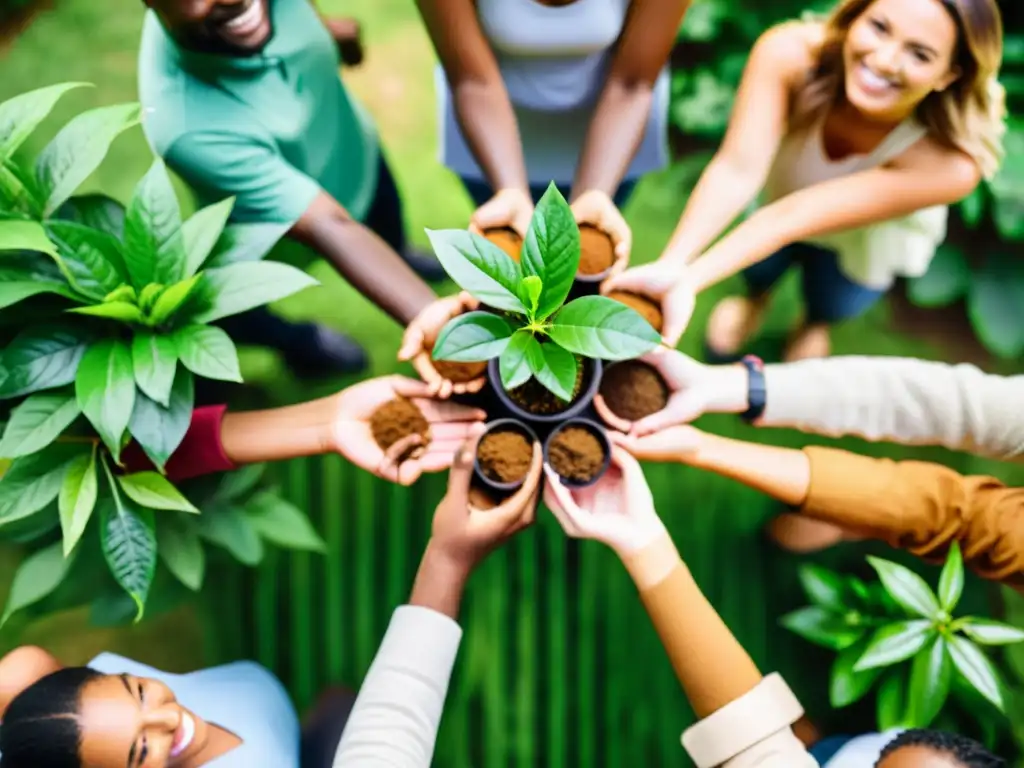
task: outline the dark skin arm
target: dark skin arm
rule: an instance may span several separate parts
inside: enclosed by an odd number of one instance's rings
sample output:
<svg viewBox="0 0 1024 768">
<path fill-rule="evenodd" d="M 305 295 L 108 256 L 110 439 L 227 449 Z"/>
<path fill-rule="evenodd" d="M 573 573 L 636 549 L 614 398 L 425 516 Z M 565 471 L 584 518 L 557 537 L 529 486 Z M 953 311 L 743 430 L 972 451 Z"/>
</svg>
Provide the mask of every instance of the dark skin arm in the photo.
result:
<svg viewBox="0 0 1024 768">
<path fill-rule="evenodd" d="M 321 192 L 290 232 L 289 236 L 320 254 L 349 282 L 396 321 L 405 326 L 424 308 L 437 298 L 436 294 L 380 237 L 351 217 L 346 210 L 329 195 Z"/>
<path fill-rule="evenodd" d="M 654 85 L 670 53 L 690 0 L 639 0 L 632 3 L 612 61 L 608 76 L 587 132 L 572 190 L 572 200 L 587 190 L 598 190 L 612 197 L 642 140 L 649 114 Z"/>
<path fill-rule="evenodd" d="M 528 190 L 528 185 L 517 122 L 494 55 L 479 25 L 473 0 L 417 0 L 417 5 L 438 56 L 443 66 L 453 94 L 455 111 L 464 136 L 473 154 L 494 190 L 511 189 Z"/>
</svg>

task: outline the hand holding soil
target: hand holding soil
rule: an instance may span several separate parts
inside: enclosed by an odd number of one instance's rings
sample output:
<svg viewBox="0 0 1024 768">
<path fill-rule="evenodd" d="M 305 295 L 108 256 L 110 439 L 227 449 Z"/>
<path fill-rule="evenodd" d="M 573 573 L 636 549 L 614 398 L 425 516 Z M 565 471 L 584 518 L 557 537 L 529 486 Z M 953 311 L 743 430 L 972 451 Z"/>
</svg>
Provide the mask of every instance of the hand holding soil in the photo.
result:
<svg viewBox="0 0 1024 768">
<path fill-rule="evenodd" d="M 399 361 L 411 361 L 418 374 L 430 387 L 433 396 L 446 400 L 453 394 L 478 393 L 486 383 L 486 363 L 462 363 L 432 360 L 431 351 L 440 331 L 449 320 L 478 308 L 479 302 L 468 293 L 463 291 L 455 295 L 442 298 L 425 307 L 406 329 L 398 356 Z"/>
<path fill-rule="evenodd" d="M 659 303 L 663 320 L 661 331 L 664 343 L 672 348 L 677 345 L 691 318 L 695 306 L 696 296 L 694 288 L 686 277 L 685 267 L 663 262 L 653 263 L 628 269 L 621 274 L 610 277 L 601 286 L 601 294 L 607 296 L 615 292 L 625 292 L 639 295 Z"/>
<path fill-rule="evenodd" d="M 585 274 L 597 274 L 605 269 L 610 269 L 610 276 L 622 273 L 628 265 L 632 244 L 632 235 L 631 230 L 618 208 L 606 193 L 595 190 L 589 190 L 581 195 L 570 205 L 576 221 L 580 228 L 581 250 L 580 273 Z M 599 264 L 609 259 L 608 265 L 599 270 L 587 265 L 600 255 Z M 602 255 L 601 251 L 609 240 L 612 248 L 611 259 Z"/>
<path fill-rule="evenodd" d="M 637 422 L 660 412 L 668 405 L 670 392 L 668 384 L 658 368 L 642 359 L 619 362 L 607 368 L 602 379 L 599 392 L 594 399 L 594 408 L 605 423 L 620 432 L 629 432 Z"/>
<path fill-rule="evenodd" d="M 329 449 L 339 453 L 355 464 L 384 479 L 404 485 L 411 485 L 425 472 L 439 472 L 451 466 L 455 451 L 487 416 L 482 410 L 431 399 L 431 389 L 426 383 L 399 376 L 387 376 L 369 380 L 345 389 L 338 395 L 336 416 L 330 430 Z"/>
<path fill-rule="evenodd" d="M 596 484 L 575 491 L 564 485 L 556 472 L 550 466 L 545 465 L 546 482 L 544 488 L 544 500 L 568 535 L 574 538 L 586 538 L 601 541 L 616 551 L 620 557 L 625 557 L 641 550 L 668 534 L 655 510 L 651 492 L 639 463 L 621 446 L 613 446 L 610 467 Z"/>
<path fill-rule="evenodd" d="M 640 437 L 635 435 L 613 434 L 609 437 L 615 445 L 623 448 L 639 460 L 662 462 L 678 462 L 695 466 L 699 460 L 699 454 L 705 434 L 699 430 L 688 425 L 678 425 L 667 428 L 655 433 Z"/>
<path fill-rule="evenodd" d="M 460 446 L 451 468 L 447 492 L 436 510 L 428 550 L 433 549 L 460 569 L 471 570 L 499 545 L 533 523 L 541 488 L 542 461 L 540 445 L 534 445 L 530 466 L 522 486 L 499 505 L 487 510 L 476 508 L 470 501 L 470 488 L 482 430 L 478 428 L 475 434 Z"/>
<path fill-rule="evenodd" d="M 510 227 L 499 227 L 485 230 L 483 235 L 487 240 L 501 248 L 506 252 L 513 261 L 520 262 L 523 243 L 523 237 L 515 230 Z"/>
<path fill-rule="evenodd" d="M 478 235 L 487 230 L 508 227 L 521 235 L 525 235 L 535 208 L 528 190 L 510 188 L 500 190 L 489 200 L 477 209 L 472 215 L 469 230 Z"/>
</svg>

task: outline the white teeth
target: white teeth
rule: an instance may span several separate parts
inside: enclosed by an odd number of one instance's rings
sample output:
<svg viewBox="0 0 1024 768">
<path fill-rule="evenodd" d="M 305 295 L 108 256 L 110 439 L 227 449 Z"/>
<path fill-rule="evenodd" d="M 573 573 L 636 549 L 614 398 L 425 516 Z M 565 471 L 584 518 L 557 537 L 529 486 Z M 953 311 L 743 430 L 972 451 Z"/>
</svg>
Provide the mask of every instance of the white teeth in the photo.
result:
<svg viewBox="0 0 1024 768">
<path fill-rule="evenodd" d="M 186 712 L 182 712 L 181 723 L 181 729 L 182 735 L 180 741 L 173 745 L 171 752 L 171 757 L 176 757 L 189 747 L 195 736 L 195 723 L 190 715 Z"/>
<path fill-rule="evenodd" d="M 243 13 L 231 20 L 225 23 L 225 28 L 235 34 L 244 35 L 250 34 L 258 29 L 263 20 L 263 6 L 261 0 L 252 0 L 247 8 Z"/>
<path fill-rule="evenodd" d="M 865 65 L 862 65 L 858 68 L 861 81 L 867 89 L 871 90 L 880 91 L 894 86 L 894 83 L 888 78 L 878 74 L 873 71 Z"/>
</svg>

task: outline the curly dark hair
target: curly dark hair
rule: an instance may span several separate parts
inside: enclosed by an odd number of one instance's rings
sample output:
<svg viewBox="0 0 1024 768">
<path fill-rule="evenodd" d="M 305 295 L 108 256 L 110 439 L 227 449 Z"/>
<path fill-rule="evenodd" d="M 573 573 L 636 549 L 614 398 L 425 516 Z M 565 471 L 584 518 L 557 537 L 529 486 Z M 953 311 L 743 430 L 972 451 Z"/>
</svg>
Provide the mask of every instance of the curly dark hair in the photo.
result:
<svg viewBox="0 0 1024 768">
<path fill-rule="evenodd" d="M 928 748 L 953 758 L 965 768 L 1006 768 L 1007 764 L 1006 760 L 995 755 L 978 742 L 958 734 L 928 729 L 911 729 L 900 734 L 884 748 L 876 765 L 880 765 L 886 757 L 904 747 L 918 746 Z"/>
<path fill-rule="evenodd" d="M 82 768 L 79 753 L 81 732 L 78 715 L 82 689 L 91 681 L 103 675 L 89 667 L 68 667 L 49 674 L 28 687 L 12 700 L 0 725 L 0 768 Z"/>
</svg>

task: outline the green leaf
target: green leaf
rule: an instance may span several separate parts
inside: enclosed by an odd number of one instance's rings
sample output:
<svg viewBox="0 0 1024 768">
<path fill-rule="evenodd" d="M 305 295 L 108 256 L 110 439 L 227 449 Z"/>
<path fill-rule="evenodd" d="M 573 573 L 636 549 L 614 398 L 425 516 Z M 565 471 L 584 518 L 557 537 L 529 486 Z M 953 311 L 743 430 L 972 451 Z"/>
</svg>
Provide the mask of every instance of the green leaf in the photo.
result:
<svg viewBox="0 0 1024 768">
<path fill-rule="evenodd" d="M 573 355 L 556 344 L 545 342 L 540 345 L 544 361 L 541 367 L 533 371 L 534 375 L 543 386 L 554 394 L 561 400 L 568 403 L 572 401 L 577 378 L 577 361 Z"/>
<path fill-rule="evenodd" d="M 876 702 L 876 709 L 877 727 L 880 732 L 896 728 L 905 727 L 907 677 L 903 670 L 896 669 L 887 672 L 878 691 Z"/>
<path fill-rule="evenodd" d="M 271 223 L 255 223 L 239 224 L 235 223 L 226 227 L 217 242 L 205 264 L 206 268 L 221 267 L 236 263 L 261 260 L 286 234 L 291 225 Z"/>
<path fill-rule="evenodd" d="M 205 270 L 185 308 L 191 311 L 189 318 L 194 323 L 207 323 L 282 299 L 306 288 L 319 284 L 317 280 L 294 267 L 279 262 L 246 262 Z"/>
<path fill-rule="evenodd" d="M 137 102 L 96 108 L 77 115 L 66 124 L 40 154 L 36 163 L 36 174 L 41 192 L 47 199 L 44 210 L 44 216 L 48 217 L 56 211 L 99 166 L 107 154 L 114 139 L 127 129 L 137 124 L 140 118 L 140 107 Z"/>
<path fill-rule="evenodd" d="M 620 360 L 638 357 L 660 346 L 661 338 L 651 325 L 633 310 L 620 302 L 601 296 L 586 296 L 577 299 L 564 306 L 555 316 L 548 333 L 551 339 L 568 351 L 588 357 L 610 360 Z"/>
<path fill-rule="evenodd" d="M 26 557 L 21 563 L 15 573 L 3 615 L 0 621 L 0 628 L 18 611 L 37 603 L 50 594 L 60 585 L 70 565 L 70 561 L 64 558 L 61 548 L 61 544 L 57 542 Z"/>
<path fill-rule="evenodd" d="M 213 379 L 238 382 L 242 381 L 235 345 L 226 332 L 216 326 L 188 325 L 173 333 L 178 357 L 185 367 L 197 375 Z"/>
<path fill-rule="evenodd" d="M 56 393 L 44 394 L 40 393 L 31 396 L 12 410 L 3 438 L 0 442 L 0 458 L 16 458 L 34 453 L 51 444 L 75 419 L 81 413 L 73 394 L 65 393 Z"/>
<path fill-rule="evenodd" d="M 937 619 L 941 611 L 939 603 L 932 591 L 920 576 L 904 566 L 868 555 L 867 560 L 878 573 L 887 592 L 899 605 L 912 614 L 931 619 Z"/>
<path fill-rule="evenodd" d="M 833 664 L 830 679 L 830 703 L 833 708 L 838 709 L 851 705 L 862 698 L 881 675 L 882 669 L 878 668 L 862 671 L 855 671 L 853 666 L 867 648 L 868 638 L 863 638 L 855 644 L 839 652 Z"/>
<path fill-rule="evenodd" d="M 66 557 L 72 552 L 81 538 L 92 515 L 97 500 L 98 490 L 98 480 L 96 466 L 96 451 L 94 446 L 93 450 L 77 457 L 69 465 L 59 492 L 58 501 L 59 516 L 63 535 L 63 552 Z"/>
<path fill-rule="evenodd" d="M 527 382 L 533 374 L 534 369 L 540 369 L 544 363 L 543 353 L 539 343 L 531 332 L 521 329 L 515 332 L 499 359 L 499 371 L 503 388 L 509 391 Z"/>
<path fill-rule="evenodd" d="M 134 288 L 128 284 L 124 284 L 112 291 L 103 298 L 103 302 L 111 302 L 122 301 L 130 303 L 137 304 L 138 300 L 137 294 Z"/>
<path fill-rule="evenodd" d="M 542 281 L 536 276 L 531 275 L 524 278 L 522 285 L 525 293 L 526 302 L 531 316 L 536 313 L 538 306 L 538 301 L 540 297 L 543 286 Z"/>
<path fill-rule="evenodd" d="M 150 510 L 137 508 L 132 501 L 121 495 L 109 471 L 105 467 L 111 496 L 102 498 L 100 503 L 101 517 L 101 547 L 108 566 L 115 579 L 136 604 L 136 623 L 143 617 L 147 598 L 155 574 L 157 551 L 153 514 Z"/>
<path fill-rule="evenodd" d="M 866 650 L 854 667 L 854 671 L 862 671 L 878 667 L 890 666 L 906 660 L 918 652 L 936 634 L 929 621 L 915 620 L 894 623 L 878 629 L 873 636 Z"/>
<path fill-rule="evenodd" d="M 938 599 L 942 609 L 948 613 L 952 613 L 959 601 L 963 591 L 964 583 L 964 570 L 961 550 L 958 542 L 954 541 L 950 548 L 940 577 L 938 589 Z"/>
<path fill-rule="evenodd" d="M 68 296 L 73 295 L 68 291 L 64 291 L 58 286 L 51 283 L 27 282 L 0 282 L 0 310 L 11 306 L 27 298 L 45 293 L 51 293 Z"/>
<path fill-rule="evenodd" d="M 427 230 L 427 235 L 439 260 L 449 276 L 461 287 L 487 306 L 524 315 L 528 312 L 518 295 L 523 276 L 518 265 L 499 247 L 479 235 L 463 230 Z"/>
<path fill-rule="evenodd" d="M 80 307 L 68 310 L 69 313 L 78 314 L 114 320 L 125 323 L 141 325 L 145 323 L 145 319 L 140 310 L 136 305 L 125 302 L 109 302 L 85 307 Z"/>
<path fill-rule="evenodd" d="M 158 297 L 161 295 L 165 288 L 165 285 L 153 283 L 146 286 L 139 292 L 138 299 L 138 305 L 143 311 L 148 313 Z"/>
<path fill-rule="evenodd" d="M 156 301 L 149 313 L 152 325 L 157 326 L 161 325 L 165 322 L 181 308 L 203 276 L 201 273 L 166 288 Z"/>
<path fill-rule="evenodd" d="M 199 510 L 190 502 L 164 477 L 156 472 L 146 471 L 128 475 L 120 476 L 117 479 L 124 493 L 135 502 L 144 508 L 177 511 L 199 514 Z"/>
<path fill-rule="evenodd" d="M 53 258 L 38 252 L 26 251 L 4 253 L 0 258 L 0 310 L 31 296 L 43 293 L 52 293 L 73 299 L 79 298 L 72 290 L 67 278 Z"/>
<path fill-rule="evenodd" d="M 485 361 L 501 355 L 509 344 L 513 334 L 513 330 L 506 320 L 494 313 L 483 311 L 473 311 L 458 316 L 449 321 L 441 330 L 432 351 L 432 359 L 462 362 Z"/>
<path fill-rule="evenodd" d="M 971 273 L 962 250 L 953 243 L 946 242 L 939 246 L 927 272 L 921 276 L 909 279 L 907 285 L 907 294 L 912 303 L 919 307 L 932 308 L 948 306 L 963 297 L 971 283 Z"/>
<path fill-rule="evenodd" d="M 45 325 L 31 328 L 21 332 L 6 348 L 0 358 L 0 398 L 10 398 L 42 390 L 64 386 L 74 381 L 77 370 L 91 337 L 85 330 L 69 325 Z"/>
<path fill-rule="evenodd" d="M 84 295 L 98 301 L 125 283 L 127 276 L 124 266 L 124 258 L 121 243 L 112 235 L 77 223 L 53 220 L 47 223 L 46 227 L 48 235 L 56 246 L 73 286 Z"/>
<path fill-rule="evenodd" d="M 11 219 L 9 220 L 0 220 L 0 261 L 5 258 L 4 251 L 36 251 L 54 256 L 58 255 L 56 247 L 48 238 L 44 227 L 40 222 L 32 221 Z"/>
<path fill-rule="evenodd" d="M 258 484 L 265 472 L 266 464 L 250 464 L 233 471 L 227 472 L 223 474 L 215 492 L 216 499 L 220 501 L 235 501 L 254 489 Z"/>
<path fill-rule="evenodd" d="M 952 636 L 949 640 L 948 645 L 949 653 L 956 668 L 972 687 L 999 710 L 1005 713 L 1005 706 L 997 672 L 989 659 L 982 653 L 980 649 L 968 640 L 958 636 Z"/>
<path fill-rule="evenodd" d="M 798 573 L 802 586 L 812 603 L 839 613 L 845 613 L 848 609 L 848 603 L 842 577 L 827 568 L 811 564 L 806 564 L 801 566 Z"/>
<path fill-rule="evenodd" d="M 9 468 L 0 478 L 0 527 L 27 518 L 51 504 L 58 496 L 68 465 L 81 450 L 80 446 L 54 444 L 40 452 L 14 460 Z"/>
<path fill-rule="evenodd" d="M 193 214 L 183 225 L 183 233 L 186 256 L 184 276 L 189 277 L 194 275 L 212 252 L 223 232 L 236 200 L 233 196 L 214 204 L 206 207 Z"/>
<path fill-rule="evenodd" d="M 174 339 L 170 336 L 143 331 L 135 334 L 132 340 L 132 362 L 135 380 L 140 390 L 161 405 L 166 406 L 169 398 L 177 363 L 177 353 Z"/>
<path fill-rule="evenodd" d="M 119 201 L 103 193 L 91 193 L 93 194 L 78 195 L 69 199 L 57 214 L 56 218 L 75 222 L 111 235 L 120 241 L 123 237 L 126 212 L 125 206 Z"/>
<path fill-rule="evenodd" d="M 952 677 L 953 667 L 946 649 L 946 642 L 941 636 L 937 636 L 915 655 L 911 667 L 909 682 L 906 720 L 910 727 L 927 728 L 940 712 L 949 694 Z"/>
<path fill-rule="evenodd" d="M 168 405 L 164 406 L 150 398 L 143 391 L 137 391 L 129 428 L 131 434 L 157 468 L 162 469 L 170 457 L 181 443 L 191 422 L 194 400 L 194 387 L 192 373 L 182 367 L 177 368 Z"/>
<path fill-rule="evenodd" d="M 961 621 L 960 628 L 968 638 L 982 645 L 991 646 L 1000 646 L 1024 642 L 1024 630 L 1001 622 L 977 618 L 968 618 Z"/>
<path fill-rule="evenodd" d="M 536 314 L 538 320 L 546 319 L 562 306 L 573 284 L 579 266 L 580 256 L 580 239 L 579 230 L 570 207 L 552 181 L 538 203 L 526 234 L 522 251 L 521 266 L 524 274 L 537 277 L 542 281 L 543 287 L 538 301 Z"/>
<path fill-rule="evenodd" d="M 864 627 L 850 626 L 844 621 L 843 617 L 818 606 L 810 606 L 792 612 L 780 618 L 780 624 L 784 627 L 814 644 L 839 651 L 850 647 L 865 635 Z"/>
<path fill-rule="evenodd" d="M 45 87 L 18 95 L 0 104 L 0 162 L 10 158 L 14 153 L 51 112 L 59 99 L 71 89 L 82 87 L 91 87 L 90 83 L 76 82 L 69 82 Z"/>
<path fill-rule="evenodd" d="M 1019 255 L 1008 250 L 995 250 L 987 253 L 985 264 L 975 273 L 967 299 L 968 311 L 972 325 L 979 338 L 989 350 L 1004 358 L 1015 359 L 1024 354 L 1024 262 Z"/>
<path fill-rule="evenodd" d="M 202 515 L 196 519 L 200 536 L 228 551 L 240 562 L 249 566 L 258 565 L 264 554 L 263 543 L 248 515 L 236 506 L 224 505 Z"/>
<path fill-rule="evenodd" d="M 119 463 L 123 436 L 128 426 L 134 404 L 135 390 L 131 353 L 126 344 L 118 340 L 106 339 L 91 346 L 81 360 L 75 382 L 76 397 L 82 412 L 97 431 L 115 459 Z"/>
<path fill-rule="evenodd" d="M 199 537 L 192 529 L 173 517 L 161 518 L 157 531 L 158 545 L 158 554 L 171 573 L 183 584 L 190 589 L 197 592 L 202 588 L 205 572 L 205 553 Z"/>
<path fill-rule="evenodd" d="M 263 538 L 285 548 L 310 551 L 321 553 L 326 552 L 326 545 L 317 533 L 304 513 L 292 504 L 268 492 L 259 492 L 245 506 L 251 525 Z"/>
<path fill-rule="evenodd" d="M 124 231 L 126 267 L 135 288 L 140 289 L 151 283 L 173 284 L 184 278 L 185 259 L 184 242 L 181 230 L 180 207 L 163 162 L 158 158 L 136 188 L 128 207 Z"/>
<path fill-rule="evenodd" d="M 11 160 L 0 161 L 0 219 L 20 219 L 41 220 L 43 206 L 35 189 L 35 181 L 22 167 Z"/>
<path fill-rule="evenodd" d="M 980 223 L 985 212 L 987 192 L 984 184 L 979 184 L 970 195 L 960 201 L 958 208 L 962 219 L 965 225 L 969 229 L 975 229 Z"/>
</svg>

